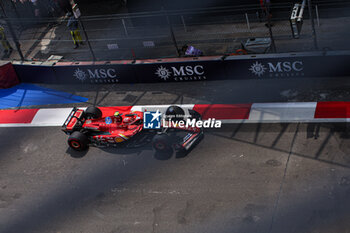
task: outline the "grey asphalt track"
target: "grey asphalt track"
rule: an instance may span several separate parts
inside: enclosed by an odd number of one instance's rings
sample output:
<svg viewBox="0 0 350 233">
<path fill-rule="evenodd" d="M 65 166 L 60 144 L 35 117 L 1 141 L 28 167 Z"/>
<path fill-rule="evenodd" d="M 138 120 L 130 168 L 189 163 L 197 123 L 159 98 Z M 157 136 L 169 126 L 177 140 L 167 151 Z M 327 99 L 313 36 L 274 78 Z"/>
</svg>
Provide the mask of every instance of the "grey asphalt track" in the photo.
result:
<svg viewBox="0 0 350 233">
<path fill-rule="evenodd" d="M 51 233 L 83 233 L 188 232 L 287 233 L 291 232 L 306 233 L 350 233 L 350 138 L 345 125 L 338 124 L 236 124 L 226 125 L 221 129 L 207 130 L 204 138 L 186 157 L 177 158 L 173 155 L 158 155 L 148 146 L 136 149 L 116 148 L 91 148 L 83 154 L 68 149 L 67 137 L 58 127 L 18 128 L 0 128 L 0 233 L 36 232 Z M 90 98 L 88 102 L 77 106 L 97 105 L 101 106 L 186 103 L 237 103 L 303 101 L 349 101 L 349 82 L 345 79 L 316 79 L 253 81 L 231 81 L 186 83 L 84 86 L 48 86 Z M 38 107 L 66 107 L 72 105 L 54 105 Z"/>
<path fill-rule="evenodd" d="M 317 140 L 315 137 L 318 125 L 293 124 L 245 124 L 227 126 L 220 130 L 207 131 L 203 140 L 190 154 L 183 158 L 172 156 L 158 156 L 148 147 L 136 149 L 91 148 L 85 153 L 71 152 L 66 143 L 67 137 L 57 127 L 20 129 L 16 128 L 0 128 L 2 150 L 0 160 L 0 233 L 21 232 L 164 232 L 321 232 L 349 232 L 350 202 L 350 140 L 342 125 L 320 125 Z"/>
</svg>

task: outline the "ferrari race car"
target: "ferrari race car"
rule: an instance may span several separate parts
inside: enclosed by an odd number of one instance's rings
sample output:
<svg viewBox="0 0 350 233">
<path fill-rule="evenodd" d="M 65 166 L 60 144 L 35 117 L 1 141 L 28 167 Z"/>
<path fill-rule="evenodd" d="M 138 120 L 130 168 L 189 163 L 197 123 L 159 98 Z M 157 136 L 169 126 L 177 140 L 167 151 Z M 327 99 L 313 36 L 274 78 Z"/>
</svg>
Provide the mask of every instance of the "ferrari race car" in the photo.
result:
<svg viewBox="0 0 350 233">
<path fill-rule="evenodd" d="M 89 107 L 85 110 L 74 108 L 69 115 L 61 129 L 69 136 L 68 140 L 68 144 L 73 150 L 80 151 L 87 149 L 91 145 L 99 147 L 126 145 L 129 147 L 138 147 L 150 143 L 155 150 L 159 152 L 174 151 L 188 151 L 194 147 L 197 142 L 199 142 L 203 135 L 203 131 L 201 128 L 180 126 L 176 124 L 171 124 L 166 127 L 162 127 L 159 129 L 145 129 L 143 118 L 145 113 L 141 111 L 119 110 L 111 114 L 111 109 L 103 108 L 108 110 L 103 113 L 99 107 Z M 167 120 L 184 120 L 185 112 L 183 109 L 177 106 L 170 106 L 166 111 L 165 116 Z M 187 118 L 200 120 L 200 114 L 192 110 L 188 110 L 189 114 Z"/>
</svg>

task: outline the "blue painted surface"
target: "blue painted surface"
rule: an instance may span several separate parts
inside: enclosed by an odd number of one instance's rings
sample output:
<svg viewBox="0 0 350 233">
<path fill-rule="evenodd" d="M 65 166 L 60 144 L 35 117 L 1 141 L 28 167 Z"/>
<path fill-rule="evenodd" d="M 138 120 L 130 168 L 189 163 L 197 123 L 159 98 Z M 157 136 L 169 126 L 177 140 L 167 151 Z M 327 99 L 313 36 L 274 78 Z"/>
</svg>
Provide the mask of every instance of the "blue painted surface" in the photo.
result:
<svg viewBox="0 0 350 233">
<path fill-rule="evenodd" d="M 11 88 L 5 89 L 0 89 L 0 109 L 25 106 L 39 105 L 56 104 L 65 104 L 74 103 L 85 102 L 89 99 L 86 98 L 63 92 L 34 85 L 30 84 L 25 84 L 23 83 L 18 85 Z"/>
</svg>

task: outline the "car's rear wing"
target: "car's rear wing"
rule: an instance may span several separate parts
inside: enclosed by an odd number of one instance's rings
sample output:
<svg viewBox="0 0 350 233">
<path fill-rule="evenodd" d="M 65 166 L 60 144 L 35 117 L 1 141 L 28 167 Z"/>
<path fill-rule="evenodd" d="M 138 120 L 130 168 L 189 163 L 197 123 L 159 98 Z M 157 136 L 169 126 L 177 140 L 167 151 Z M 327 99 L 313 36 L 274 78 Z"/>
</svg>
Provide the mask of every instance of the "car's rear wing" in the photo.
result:
<svg viewBox="0 0 350 233">
<path fill-rule="evenodd" d="M 76 128 L 78 122 L 83 123 L 82 120 L 82 119 L 84 116 L 84 110 L 79 109 L 75 107 L 74 107 L 70 113 L 62 126 L 62 130 L 66 133 L 68 134 L 74 131 Z"/>
</svg>

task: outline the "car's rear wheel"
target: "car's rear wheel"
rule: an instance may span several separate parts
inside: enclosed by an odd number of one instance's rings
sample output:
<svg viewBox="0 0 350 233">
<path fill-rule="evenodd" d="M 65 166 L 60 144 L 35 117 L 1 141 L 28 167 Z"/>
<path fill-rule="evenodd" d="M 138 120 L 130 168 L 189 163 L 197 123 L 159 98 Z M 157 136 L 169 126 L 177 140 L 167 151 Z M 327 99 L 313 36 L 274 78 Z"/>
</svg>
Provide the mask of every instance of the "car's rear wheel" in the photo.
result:
<svg viewBox="0 0 350 233">
<path fill-rule="evenodd" d="M 84 112 L 86 118 L 93 119 L 97 119 L 102 117 L 102 111 L 97 107 L 96 107 L 91 106 L 87 108 Z"/>
<path fill-rule="evenodd" d="M 161 152 L 166 152 L 171 150 L 172 149 L 170 139 L 168 135 L 164 134 L 158 134 L 154 136 L 152 140 L 152 146 L 156 151 Z"/>
<path fill-rule="evenodd" d="M 68 143 L 68 145 L 73 149 L 77 151 L 82 151 L 88 148 L 89 141 L 86 135 L 80 132 L 76 131 L 69 136 Z"/>
</svg>

